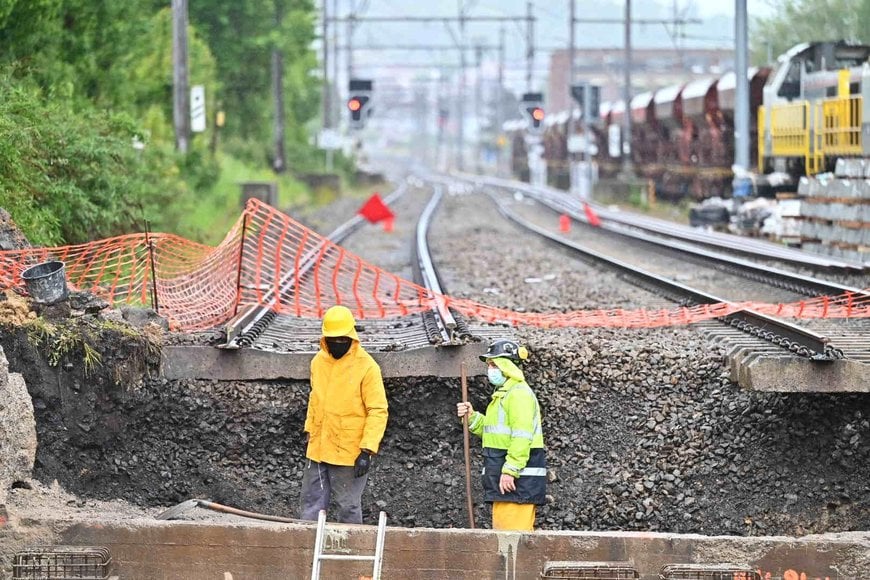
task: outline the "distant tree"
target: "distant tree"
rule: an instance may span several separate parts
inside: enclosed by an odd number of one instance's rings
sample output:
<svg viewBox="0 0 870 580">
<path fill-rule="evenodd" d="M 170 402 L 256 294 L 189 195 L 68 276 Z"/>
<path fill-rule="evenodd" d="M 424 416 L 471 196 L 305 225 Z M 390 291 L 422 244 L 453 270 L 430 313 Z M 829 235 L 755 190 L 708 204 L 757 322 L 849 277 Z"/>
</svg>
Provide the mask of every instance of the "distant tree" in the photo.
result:
<svg viewBox="0 0 870 580">
<path fill-rule="evenodd" d="M 803 42 L 833 40 L 848 40 L 864 42 L 870 42 L 870 0 L 769 0 L 773 10 L 773 16 L 755 19 L 752 24 L 751 47 L 753 61 L 757 64 L 766 64 L 768 51 L 776 58 L 793 46 Z"/>
<path fill-rule="evenodd" d="M 274 48 L 280 50 L 284 58 L 284 82 L 288 139 L 307 141 L 307 137 L 301 129 L 306 122 L 318 114 L 317 100 L 319 82 L 311 75 L 317 64 L 310 47 L 314 40 L 314 3 L 310 0 L 250 0 L 230 2 L 222 0 L 189 0 L 190 22 L 199 32 L 217 57 L 217 74 L 223 89 L 220 97 L 227 115 L 225 131 L 229 139 L 246 142 L 248 152 L 262 161 L 268 153 L 272 139 L 271 53 Z M 276 26 L 275 13 L 283 15 L 282 21 Z"/>
</svg>

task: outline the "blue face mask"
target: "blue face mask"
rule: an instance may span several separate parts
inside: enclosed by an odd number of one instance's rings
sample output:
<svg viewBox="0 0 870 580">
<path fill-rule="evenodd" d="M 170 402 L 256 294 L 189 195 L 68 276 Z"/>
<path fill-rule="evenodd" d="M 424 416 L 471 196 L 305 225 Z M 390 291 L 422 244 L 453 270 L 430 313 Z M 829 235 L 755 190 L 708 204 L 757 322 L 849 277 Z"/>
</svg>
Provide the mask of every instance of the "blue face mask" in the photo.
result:
<svg viewBox="0 0 870 580">
<path fill-rule="evenodd" d="M 496 368 L 488 368 L 487 373 L 488 379 L 491 384 L 497 387 L 502 386 L 506 382 L 507 378 L 500 369 Z"/>
</svg>

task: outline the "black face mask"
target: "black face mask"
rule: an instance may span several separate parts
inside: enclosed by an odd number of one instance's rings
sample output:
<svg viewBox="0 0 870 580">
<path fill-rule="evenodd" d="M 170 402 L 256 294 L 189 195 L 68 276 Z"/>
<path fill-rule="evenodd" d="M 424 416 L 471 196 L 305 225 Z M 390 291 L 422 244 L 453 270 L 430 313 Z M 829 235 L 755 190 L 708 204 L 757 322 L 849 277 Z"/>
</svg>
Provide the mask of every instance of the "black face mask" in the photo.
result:
<svg viewBox="0 0 870 580">
<path fill-rule="evenodd" d="M 352 343 L 352 339 L 348 337 L 330 337 L 325 339 L 327 349 L 331 356 L 336 359 L 342 358 L 348 351 Z"/>
</svg>

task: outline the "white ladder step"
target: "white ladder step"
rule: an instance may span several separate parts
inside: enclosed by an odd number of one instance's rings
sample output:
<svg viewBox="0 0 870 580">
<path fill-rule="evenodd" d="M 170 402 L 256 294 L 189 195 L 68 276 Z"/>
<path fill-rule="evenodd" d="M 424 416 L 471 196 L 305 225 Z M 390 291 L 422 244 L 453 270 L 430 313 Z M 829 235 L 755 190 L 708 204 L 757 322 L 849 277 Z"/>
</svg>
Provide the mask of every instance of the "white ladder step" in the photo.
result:
<svg viewBox="0 0 870 580">
<path fill-rule="evenodd" d="M 386 527 L 386 515 L 385 511 L 380 511 L 374 556 L 337 554 L 324 554 L 323 549 L 326 521 L 326 510 L 319 510 L 312 567 L 311 580 L 320 580 L 321 564 L 323 560 L 354 561 L 373 561 L 373 567 L 372 580 L 381 580 Z"/>
</svg>

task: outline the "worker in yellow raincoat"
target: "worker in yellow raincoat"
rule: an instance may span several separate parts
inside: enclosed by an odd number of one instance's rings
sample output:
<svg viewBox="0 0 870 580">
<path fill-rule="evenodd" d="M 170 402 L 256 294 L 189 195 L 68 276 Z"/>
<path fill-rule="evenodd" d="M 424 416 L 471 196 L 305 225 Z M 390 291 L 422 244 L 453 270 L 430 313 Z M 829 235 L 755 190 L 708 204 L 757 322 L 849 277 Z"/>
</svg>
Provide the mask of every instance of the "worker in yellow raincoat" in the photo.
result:
<svg viewBox="0 0 870 580">
<path fill-rule="evenodd" d="M 492 503 L 493 530 L 533 531 L 536 506 L 545 504 L 547 475 L 544 442 L 542 432 L 540 407 L 534 393 L 526 382 L 519 364 L 529 356 L 527 350 L 514 341 L 501 339 L 493 342 L 486 353 L 479 358 L 488 364 L 488 380 L 495 388 L 485 414 L 474 411 L 470 403 L 461 402 L 456 405 L 459 418 L 469 416 L 469 431 L 482 437 L 484 464 L 482 479 L 486 502 Z"/>
<path fill-rule="evenodd" d="M 337 522 L 362 523 L 361 497 L 366 484 L 372 456 L 378 452 L 388 419 L 388 406 L 380 368 L 360 344 L 351 310 L 343 306 L 332 306 L 323 316 L 320 349 L 311 362 L 311 388 L 304 430 L 307 435 L 306 463 L 303 476 L 301 496 L 301 520 L 316 520 L 320 510 L 328 510 L 331 501 L 336 509 Z"/>
</svg>

